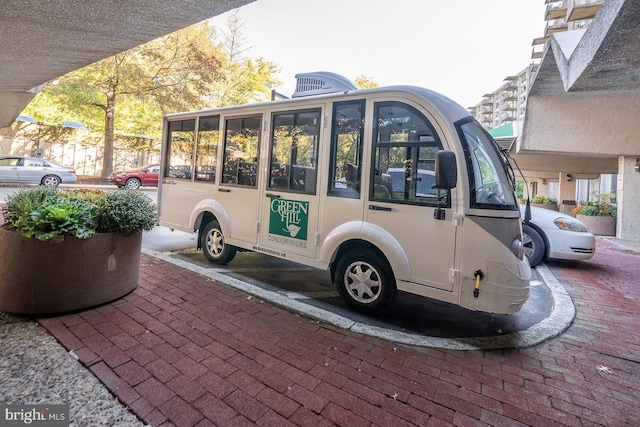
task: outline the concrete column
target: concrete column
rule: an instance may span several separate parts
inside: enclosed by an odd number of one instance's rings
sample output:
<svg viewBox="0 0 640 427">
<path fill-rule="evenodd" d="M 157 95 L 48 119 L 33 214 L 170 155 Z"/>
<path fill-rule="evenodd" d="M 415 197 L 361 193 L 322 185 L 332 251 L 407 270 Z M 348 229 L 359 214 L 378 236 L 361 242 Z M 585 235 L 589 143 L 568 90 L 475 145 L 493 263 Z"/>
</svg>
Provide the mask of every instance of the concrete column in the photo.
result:
<svg viewBox="0 0 640 427">
<path fill-rule="evenodd" d="M 559 175 L 558 204 L 559 210 L 564 213 L 569 215 L 573 215 L 573 209 L 577 206 L 572 203 L 563 203 L 563 201 L 574 202 L 576 197 L 576 179 L 575 174 L 568 172 L 561 172 Z"/>
<path fill-rule="evenodd" d="M 640 200 L 637 196 L 640 192 L 640 171 L 635 170 L 636 163 L 640 161 L 640 155 L 638 156 L 620 156 L 618 164 L 617 203 L 618 214 L 617 215 L 617 227 L 616 234 L 618 238 L 635 241 L 640 241 Z"/>
<path fill-rule="evenodd" d="M 538 178 L 537 181 L 537 191 L 535 195 L 533 196 L 538 195 L 548 197 L 549 195 L 549 188 L 547 180 L 543 178 Z"/>
</svg>

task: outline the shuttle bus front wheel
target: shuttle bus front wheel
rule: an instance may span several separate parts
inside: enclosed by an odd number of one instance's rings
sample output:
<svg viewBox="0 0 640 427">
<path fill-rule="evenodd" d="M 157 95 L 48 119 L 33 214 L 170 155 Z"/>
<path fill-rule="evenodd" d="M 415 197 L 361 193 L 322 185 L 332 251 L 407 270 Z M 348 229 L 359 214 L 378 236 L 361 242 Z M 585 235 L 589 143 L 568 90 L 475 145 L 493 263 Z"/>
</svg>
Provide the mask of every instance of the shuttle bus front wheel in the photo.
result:
<svg viewBox="0 0 640 427">
<path fill-rule="evenodd" d="M 395 294 L 395 281 L 388 263 L 379 255 L 375 253 L 365 253 L 366 249 L 356 249 L 348 252 L 340 258 L 336 267 L 334 281 L 345 301 L 354 309 L 371 314 L 382 312 L 390 302 Z"/>
</svg>

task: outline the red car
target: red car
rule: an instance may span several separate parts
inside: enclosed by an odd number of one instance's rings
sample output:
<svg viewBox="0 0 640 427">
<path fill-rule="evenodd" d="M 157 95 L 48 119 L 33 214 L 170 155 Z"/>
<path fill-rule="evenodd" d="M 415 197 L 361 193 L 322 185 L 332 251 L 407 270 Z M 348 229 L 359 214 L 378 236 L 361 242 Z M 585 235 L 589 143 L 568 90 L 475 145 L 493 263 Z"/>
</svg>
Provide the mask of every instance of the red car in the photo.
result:
<svg viewBox="0 0 640 427">
<path fill-rule="evenodd" d="M 132 189 L 137 189 L 143 186 L 158 186 L 158 181 L 160 166 L 156 164 L 154 165 L 148 165 L 135 170 L 124 172 L 113 172 L 108 178 L 109 182 L 116 184 L 120 188 L 126 187 Z"/>
</svg>

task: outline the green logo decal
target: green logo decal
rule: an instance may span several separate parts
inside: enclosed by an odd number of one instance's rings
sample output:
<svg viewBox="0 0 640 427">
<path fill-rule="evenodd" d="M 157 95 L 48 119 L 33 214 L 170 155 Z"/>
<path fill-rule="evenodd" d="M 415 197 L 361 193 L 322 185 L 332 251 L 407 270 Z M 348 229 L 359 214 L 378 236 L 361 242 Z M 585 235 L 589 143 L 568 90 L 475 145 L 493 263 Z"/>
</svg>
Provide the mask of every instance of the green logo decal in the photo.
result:
<svg viewBox="0 0 640 427">
<path fill-rule="evenodd" d="M 270 212 L 269 233 L 272 234 L 287 237 L 287 238 L 307 241 L 308 213 L 308 202 L 305 202 L 275 198 L 271 200 Z M 281 243 L 292 244 L 299 247 L 298 244 L 289 243 L 278 240 Z"/>
</svg>

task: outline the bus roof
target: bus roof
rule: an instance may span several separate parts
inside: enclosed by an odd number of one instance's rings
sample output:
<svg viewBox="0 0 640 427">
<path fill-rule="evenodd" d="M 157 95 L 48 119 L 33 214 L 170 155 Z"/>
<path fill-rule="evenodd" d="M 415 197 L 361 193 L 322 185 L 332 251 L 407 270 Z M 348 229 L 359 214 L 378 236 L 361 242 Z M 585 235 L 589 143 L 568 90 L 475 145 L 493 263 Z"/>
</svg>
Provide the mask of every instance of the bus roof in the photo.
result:
<svg viewBox="0 0 640 427">
<path fill-rule="evenodd" d="M 313 99 L 319 100 L 328 99 L 333 99 L 338 102 L 342 98 L 349 99 L 381 93 L 389 93 L 394 92 L 400 94 L 411 94 L 422 99 L 433 108 L 447 121 L 452 123 L 472 115 L 467 110 L 449 98 L 435 91 L 421 87 L 406 85 L 397 85 L 375 88 L 351 90 L 338 93 L 333 93 L 317 95 L 301 96 L 295 98 L 237 105 L 235 106 L 221 107 L 188 112 L 171 113 L 164 116 L 168 119 L 178 118 L 186 115 L 216 113 L 254 107 L 282 105 L 303 103 Z"/>
</svg>

